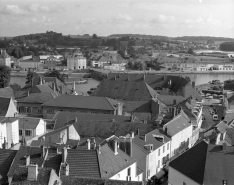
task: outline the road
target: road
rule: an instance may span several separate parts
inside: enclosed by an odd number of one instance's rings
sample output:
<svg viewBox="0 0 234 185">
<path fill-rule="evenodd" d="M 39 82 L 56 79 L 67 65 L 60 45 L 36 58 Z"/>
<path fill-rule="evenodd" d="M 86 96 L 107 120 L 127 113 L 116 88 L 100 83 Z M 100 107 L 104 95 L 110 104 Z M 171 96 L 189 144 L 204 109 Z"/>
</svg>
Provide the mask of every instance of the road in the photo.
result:
<svg viewBox="0 0 234 185">
<path fill-rule="evenodd" d="M 207 129 L 217 124 L 219 121 L 215 121 L 213 120 L 213 116 L 210 114 L 209 109 L 212 107 L 208 106 L 203 106 L 203 116 L 205 117 L 205 121 L 204 119 L 201 127 L 203 129 Z"/>
</svg>

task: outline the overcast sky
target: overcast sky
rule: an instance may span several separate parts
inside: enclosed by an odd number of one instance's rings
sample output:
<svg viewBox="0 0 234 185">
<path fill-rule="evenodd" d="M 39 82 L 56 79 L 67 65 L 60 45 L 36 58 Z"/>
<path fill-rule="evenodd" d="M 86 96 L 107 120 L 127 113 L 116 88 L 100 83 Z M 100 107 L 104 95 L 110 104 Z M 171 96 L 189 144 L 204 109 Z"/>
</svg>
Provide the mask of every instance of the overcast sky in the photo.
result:
<svg viewBox="0 0 234 185">
<path fill-rule="evenodd" d="M 172 36 L 209 36 L 234 37 L 234 0 L 0 0 L 0 36 L 13 36 L 25 34 L 46 32 L 47 30 L 61 33 L 66 35 L 69 34 L 73 35 L 82 34 L 91 34 L 96 33 L 97 35 L 104 36 L 112 34 L 131 33 Z"/>
</svg>

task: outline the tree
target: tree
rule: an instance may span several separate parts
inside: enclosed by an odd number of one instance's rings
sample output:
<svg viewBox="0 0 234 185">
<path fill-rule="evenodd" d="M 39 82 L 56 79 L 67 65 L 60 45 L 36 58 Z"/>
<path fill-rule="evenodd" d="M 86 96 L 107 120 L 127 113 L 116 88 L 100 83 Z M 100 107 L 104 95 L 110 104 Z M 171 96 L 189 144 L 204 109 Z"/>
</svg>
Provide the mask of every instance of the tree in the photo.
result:
<svg viewBox="0 0 234 185">
<path fill-rule="evenodd" d="M 221 43 L 219 48 L 221 49 L 219 50 L 226 51 L 234 51 L 234 42 L 223 42 L 225 43 Z"/>
<path fill-rule="evenodd" d="M 33 77 L 40 76 L 38 74 L 29 70 L 27 74 L 26 80 L 25 84 L 26 84 L 30 83 Z"/>
<path fill-rule="evenodd" d="M 21 86 L 19 84 L 13 83 L 15 84 L 10 84 L 10 87 L 15 91 L 20 91 L 21 90 Z"/>
<path fill-rule="evenodd" d="M 55 77 L 64 83 L 64 78 L 59 71 L 55 70 L 47 72 L 43 75 L 46 77 Z"/>
<path fill-rule="evenodd" d="M 185 76 L 185 80 L 188 80 L 186 81 L 191 82 L 191 80 L 189 76 Z"/>
<path fill-rule="evenodd" d="M 6 66 L 0 65 L 0 88 L 8 87 L 10 82 L 11 74 L 11 68 L 10 68 Z"/>
<path fill-rule="evenodd" d="M 97 35 L 95 34 L 93 34 L 93 39 L 97 39 Z"/>
<path fill-rule="evenodd" d="M 188 48 L 190 49 L 186 52 L 189 54 L 193 55 L 194 53 L 192 48 Z"/>
</svg>

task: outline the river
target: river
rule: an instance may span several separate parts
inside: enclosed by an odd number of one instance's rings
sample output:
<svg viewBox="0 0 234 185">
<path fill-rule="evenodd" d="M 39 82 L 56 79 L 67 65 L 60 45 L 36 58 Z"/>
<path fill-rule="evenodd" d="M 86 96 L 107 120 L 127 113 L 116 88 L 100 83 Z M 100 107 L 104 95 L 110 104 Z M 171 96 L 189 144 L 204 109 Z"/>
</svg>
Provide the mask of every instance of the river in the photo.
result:
<svg viewBox="0 0 234 185">
<path fill-rule="evenodd" d="M 219 80 L 222 82 L 229 79 L 234 79 L 234 74 L 182 74 L 182 76 L 189 76 L 192 82 L 194 80 L 196 85 L 200 85 L 208 82 L 214 80 Z M 89 79 L 87 84 L 76 84 L 76 91 L 79 92 L 86 92 L 90 90 L 90 88 L 94 88 L 98 86 L 100 82 L 96 80 L 91 78 L 92 79 Z M 15 83 L 19 84 L 22 88 L 24 86 L 26 81 L 26 77 L 11 77 L 11 83 Z M 76 78 L 69 78 L 64 81 L 70 81 L 78 79 Z M 72 85 L 68 85 L 68 87 L 72 88 Z"/>
</svg>

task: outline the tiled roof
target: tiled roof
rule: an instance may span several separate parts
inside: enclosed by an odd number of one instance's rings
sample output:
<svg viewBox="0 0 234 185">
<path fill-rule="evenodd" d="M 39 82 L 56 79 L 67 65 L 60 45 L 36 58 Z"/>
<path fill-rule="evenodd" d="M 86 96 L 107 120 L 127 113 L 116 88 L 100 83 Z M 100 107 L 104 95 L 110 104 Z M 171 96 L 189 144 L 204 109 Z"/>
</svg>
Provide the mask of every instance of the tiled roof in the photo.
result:
<svg viewBox="0 0 234 185">
<path fill-rule="evenodd" d="M 44 92 L 46 93 L 36 93 L 28 94 L 30 95 L 23 98 L 18 99 L 17 102 L 24 103 L 33 103 L 44 104 L 42 103 L 47 102 L 55 98 L 56 96 L 55 97 L 52 93 L 48 93 Z"/>
<path fill-rule="evenodd" d="M 39 123 L 41 119 L 39 118 L 29 117 L 25 117 L 23 118 L 19 118 L 19 128 L 22 129 L 36 129 L 36 128 Z"/>
<path fill-rule="evenodd" d="M 12 163 L 17 152 L 18 151 L 6 149 L 0 149 L 0 175 L 2 178 L 6 178 L 8 172 Z M 1 181 L 0 179 L 0 183 L 1 185 Z"/>
<path fill-rule="evenodd" d="M 98 158 L 100 167 L 101 177 L 104 178 L 110 178 L 114 175 L 118 173 L 129 166 L 136 162 L 136 161 L 124 152 L 118 148 L 117 149 L 118 154 L 115 154 L 114 152 L 106 142 L 105 144 L 101 146 L 101 154 L 98 154 Z"/>
<path fill-rule="evenodd" d="M 128 113 L 135 112 L 150 112 L 151 114 L 151 105 L 150 101 L 123 101 L 124 105 L 123 111 L 126 112 L 130 112 Z"/>
<path fill-rule="evenodd" d="M 22 146 L 22 144 L 17 152 L 14 160 L 7 175 L 9 176 L 13 176 L 14 172 L 18 165 L 19 164 L 25 165 L 25 161 L 24 157 L 27 155 L 34 156 L 30 158 L 31 161 L 37 164 L 39 165 L 37 166 L 41 166 L 43 161 L 43 157 L 41 155 L 41 148 L 36 147 Z"/>
<path fill-rule="evenodd" d="M 201 141 L 193 147 L 169 163 L 169 167 L 170 166 L 199 184 L 208 184 L 210 185 L 217 184 L 217 182 L 223 183 L 224 180 L 226 180 L 228 184 L 234 184 L 234 180 L 233 176 L 234 166 L 233 167 L 234 161 L 234 147 L 227 147 L 229 146 L 224 147 L 219 145 L 208 145 L 205 141 Z"/>
<path fill-rule="evenodd" d="M 7 114 L 11 99 L 12 98 L 8 98 L 0 97 L 0 104 L 1 102 L 0 109 L 0 116 L 5 116 Z"/>
<path fill-rule="evenodd" d="M 173 105 L 175 99 L 176 102 L 176 105 L 180 103 L 185 100 L 185 98 L 181 96 L 169 95 L 159 95 L 158 94 L 157 99 L 163 103 L 164 104 L 168 106 L 171 105 Z"/>
<path fill-rule="evenodd" d="M 230 145 L 234 146 L 234 128 L 227 128 L 225 138 L 224 138 Z"/>
<path fill-rule="evenodd" d="M 29 92 L 31 93 L 29 94 L 34 93 L 50 93 L 54 95 L 54 96 L 58 96 L 58 94 L 51 89 L 47 83 L 41 85 L 37 85 L 31 88 Z"/>
<path fill-rule="evenodd" d="M 151 152 L 143 146 L 146 146 L 144 145 L 152 144 L 153 146 L 153 150 L 155 150 L 162 146 L 169 141 L 170 141 L 170 137 L 169 139 L 167 136 L 157 129 L 156 129 L 152 131 L 146 134 L 145 133 L 146 141 L 142 138 L 141 134 L 134 137 L 133 139 L 133 143 L 134 143 L 144 151 L 148 153 Z M 164 137 L 164 141 L 156 139 L 155 136 L 155 135 L 159 135 Z"/>
<path fill-rule="evenodd" d="M 100 178 L 101 177 L 100 172 L 98 159 L 97 152 L 96 150 L 76 150 L 70 149 L 69 151 L 68 149 L 67 162 L 69 165 L 69 176 L 84 177 Z"/>
<path fill-rule="evenodd" d="M 6 87 L 4 88 L 0 88 L 0 97 L 11 98 L 11 96 L 14 100 L 14 92 L 12 88 L 10 87 Z"/>
<path fill-rule="evenodd" d="M 48 137 L 61 132 L 62 131 L 68 128 L 70 125 L 67 125 L 63 127 L 52 131 L 47 133 L 43 135 L 38 138 L 39 139 L 43 137 Z"/>
<path fill-rule="evenodd" d="M 46 168 L 49 168 L 54 169 L 57 174 L 58 176 L 59 174 L 60 167 L 62 160 L 62 154 L 57 154 L 57 151 L 53 152 L 50 153 L 50 149 L 49 152 L 44 164 L 45 169 Z"/>
<path fill-rule="evenodd" d="M 43 106 L 46 107 L 46 106 L 53 107 L 60 107 L 79 108 L 84 109 L 103 110 L 116 110 L 118 101 L 114 100 L 109 99 L 111 98 L 101 97 L 88 96 L 70 95 L 62 95 L 50 101 L 44 103 Z"/>
<path fill-rule="evenodd" d="M 228 102 L 229 104 L 233 102 L 234 100 L 234 95 L 232 95 L 232 96 L 228 98 Z"/>
<path fill-rule="evenodd" d="M 188 81 L 183 78 L 184 77 L 178 76 L 172 76 L 167 75 L 167 77 L 163 84 L 162 83 L 162 87 L 171 89 L 172 91 L 176 93 L 176 91 L 177 93 L 179 89 L 183 87 L 187 84 L 188 84 Z"/>
<path fill-rule="evenodd" d="M 137 130 L 138 127 L 143 133 L 147 133 L 153 130 L 153 125 L 149 124 L 143 124 L 143 122 L 136 121 L 134 122 L 130 122 L 130 117 L 124 116 L 115 116 L 96 114 L 70 114 L 70 117 L 66 117 L 66 114 L 63 119 L 64 121 L 65 122 L 61 122 L 58 118 L 54 127 L 54 130 L 58 129 L 67 125 L 67 121 L 71 124 L 73 124 L 77 131 L 80 136 L 85 137 L 95 137 L 97 136 L 101 138 L 107 138 L 114 134 L 114 135 L 119 136 L 123 136 L 133 131 Z M 77 121 L 75 124 L 74 119 L 76 117 L 77 117 Z"/>
<path fill-rule="evenodd" d="M 190 119 L 184 114 L 181 113 L 176 116 L 170 121 L 163 126 L 166 127 L 167 127 L 167 135 L 171 136 L 171 137 L 175 135 L 191 125 L 190 120 Z"/>
<path fill-rule="evenodd" d="M 175 169 L 181 173 L 185 175 L 196 182 L 200 184 L 203 184 L 203 181 L 205 169 L 206 156 L 208 145 L 205 141 L 201 141 L 201 142 L 194 146 L 190 149 L 178 157 L 173 160 L 169 163 L 169 166 Z"/>
<path fill-rule="evenodd" d="M 132 181 L 123 181 L 107 179 L 96 178 L 86 177 L 88 178 L 82 177 L 78 177 L 62 176 L 61 179 L 63 183 L 63 184 L 70 185 L 76 185 L 74 184 L 81 185 L 142 185 L 142 182 Z"/>
<path fill-rule="evenodd" d="M 10 184 L 15 185 L 48 185 L 50 177 L 51 169 L 43 168 L 38 168 L 38 172 L 37 181 L 31 181 L 27 180 L 28 170 L 28 168 L 26 167 L 17 167 L 13 176 L 12 183 Z"/>
<path fill-rule="evenodd" d="M 102 81 L 92 95 L 95 96 L 100 96 L 109 97 L 115 99 L 120 99 L 134 101 L 147 101 L 152 99 L 150 98 L 156 97 L 157 93 L 157 92 L 153 90 L 150 86 L 143 81 L 137 82 L 127 81 L 123 81 L 115 80 L 117 81 L 106 80 L 106 79 Z"/>
</svg>

